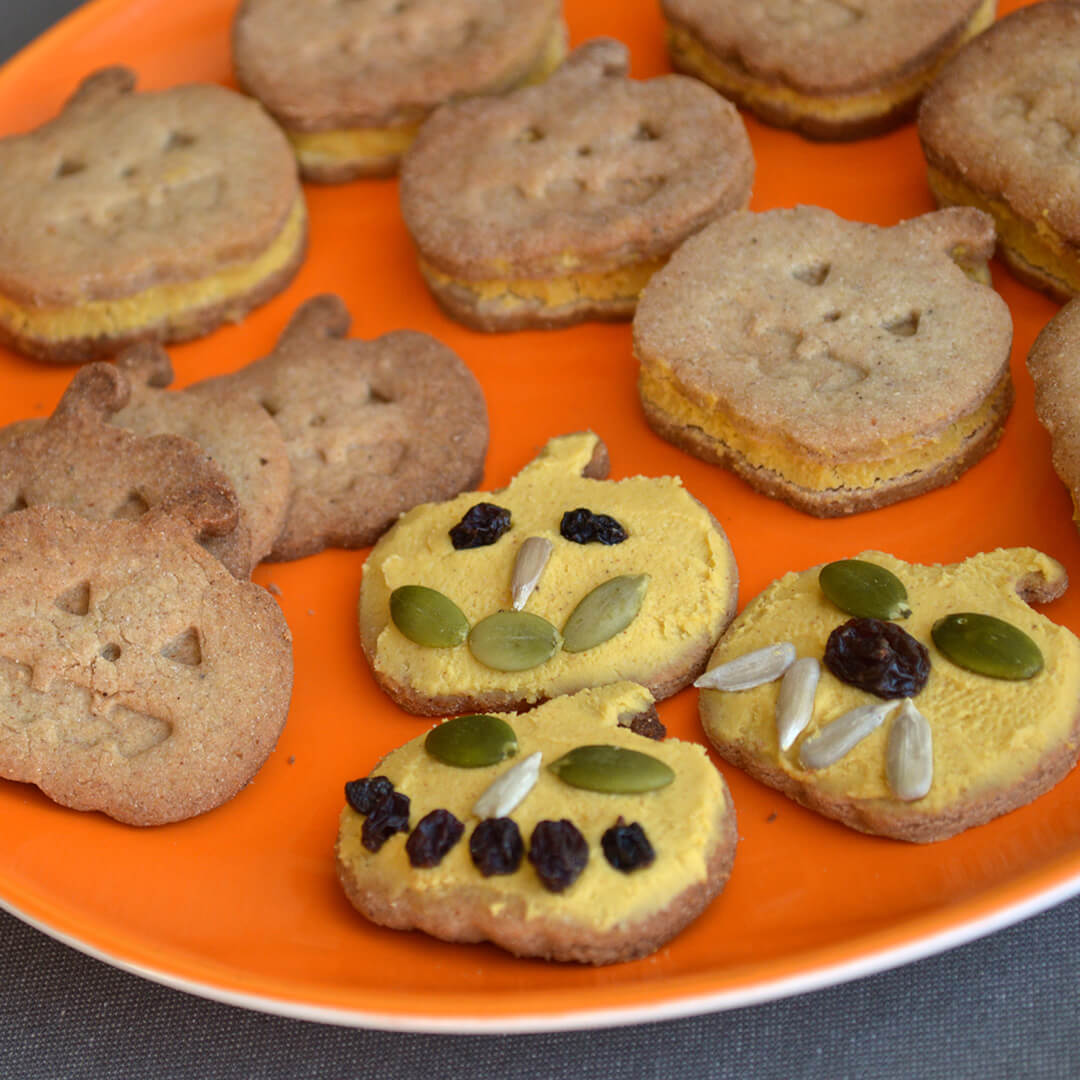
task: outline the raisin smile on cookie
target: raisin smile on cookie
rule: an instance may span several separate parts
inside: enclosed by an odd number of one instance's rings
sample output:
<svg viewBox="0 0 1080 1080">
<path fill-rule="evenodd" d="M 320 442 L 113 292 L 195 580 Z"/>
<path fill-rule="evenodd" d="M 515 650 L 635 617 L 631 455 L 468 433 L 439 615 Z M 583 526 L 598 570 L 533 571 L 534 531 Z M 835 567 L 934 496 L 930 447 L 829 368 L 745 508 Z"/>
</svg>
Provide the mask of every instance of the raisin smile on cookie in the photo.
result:
<svg viewBox="0 0 1080 1080">
<path fill-rule="evenodd" d="M 471 710 L 519 708 L 556 695 L 627 678 L 648 686 L 659 700 L 691 682 L 712 645 L 733 616 L 738 576 L 728 540 L 710 513 L 672 478 L 635 477 L 608 483 L 606 452 L 596 435 L 585 433 L 556 438 L 502 491 L 421 506 L 404 515 L 376 545 L 365 566 L 359 605 L 362 644 L 377 681 L 404 709 L 426 715 L 444 715 Z"/>
</svg>

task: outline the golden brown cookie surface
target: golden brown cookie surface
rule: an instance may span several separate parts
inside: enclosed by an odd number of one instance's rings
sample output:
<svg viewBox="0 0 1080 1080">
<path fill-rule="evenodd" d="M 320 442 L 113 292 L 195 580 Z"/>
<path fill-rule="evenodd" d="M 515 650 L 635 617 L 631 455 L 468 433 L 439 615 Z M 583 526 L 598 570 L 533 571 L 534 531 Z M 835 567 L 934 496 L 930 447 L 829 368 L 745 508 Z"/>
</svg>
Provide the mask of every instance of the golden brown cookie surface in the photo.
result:
<svg viewBox="0 0 1080 1080">
<path fill-rule="evenodd" d="M 55 119 L 28 133 L 0 139 L 0 169 L 7 178 L 0 204 L 0 335 L 6 343 L 40 358 L 68 362 L 106 355 L 132 339 L 180 340 L 206 332 L 227 319 L 234 319 L 283 288 L 297 268 L 305 247 L 306 218 L 294 162 L 287 141 L 256 103 L 219 86 L 189 85 L 152 93 L 134 93 L 135 75 L 125 68 L 107 68 L 86 78 Z"/>
<path fill-rule="evenodd" d="M 1008 362 L 1012 331 L 1008 307 L 993 290 L 968 278 L 953 258 L 982 269 L 994 246 L 991 219 L 970 209 L 925 215 L 887 229 L 844 220 L 822 208 L 800 207 L 790 210 L 731 214 L 687 242 L 645 290 L 634 321 L 634 349 L 641 363 L 639 388 L 648 421 L 661 435 L 697 455 L 731 468 L 756 488 L 810 513 L 829 517 L 885 504 L 948 482 L 995 445 L 1012 398 Z"/>
<path fill-rule="evenodd" d="M 1072 0 L 1051 0 L 1013 12 L 968 46 L 947 66 L 920 108 L 919 135 L 928 164 L 930 185 L 939 205 L 968 204 L 990 212 L 996 220 L 1001 256 L 1021 279 L 1063 300 L 1080 292 L 1080 160 L 1077 156 L 1075 132 L 1080 129 L 1080 111 L 1075 92 L 1074 58 L 1080 45 L 1080 5 Z"/>
<path fill-rule="evenodd" d="M 447 498 L 475 485 L 481 478 L 488 434 L 486 406 L 479 384 L 456 354 L 429 335 L 398 330 L 371 341 L 346 337 L 352 318 L 338 296 L 326 295 L 308 301 L 298 309 L 271 354 L 235 372 L 196 384 L 190 391 L 201 398 L 239 391 L 258 403 L 275 421 L 284 439 L 291 469 L 290 489 L 284 526 L 274 543 L 271 559 L 292 559 L 315 553 L 327 546 L 360 547 L 373 543 L 403 511 L 425 500 Z"/>
<path fill-rule="evenodd" d="M 628 317 L 644 282 L 682 240 L 714 218 L 747 203 L 753 175 L 752 153 L 743 123 L 731 105 L 694 80 L 672 75 L 640 82 L 629 79 L 626 47 L 609 39 L 597 39 L 577 49 L 546 83 L 497 98 L 462 102 L 443 109 L 429 120 L 403 163 L 401 191 L 403 217 L 417 245 L 426 282 L 449 313 L 475 327 L 488 330 L 560 325 L 593 317 Z"/>
<path fill-rule="evenodd" d="M 434 757 L 425 747 L 426 733 L 389 754 L 371 772 L 392 782 L 395 794 L 406 797 L 409 835 L 377 828 L 385 810 L 362 803 L 364 814 L 349 806 L 342 811 L 337 848 L 338 875 L 353 905 L 375 922 L 398 929 L 417 928 L 449 941 L 489 940 L 519 955 L 601 964 L 632 959 L 652 952 L 696 917 L 724 885 L 732 864 L 736 840 L 734 810 L 723 779 L 698 744 L 644 739 L 619 723 L 623 715 L 648 709 L 652 700 L 647 690 L 630 683 L 620 683 L 557 699 L 522 715 L 497 717 L 512 730 L 516 753 L 492 764 L 463 768 Z M 565 754 L 598 744 L 631 757 L 645 754 L 664 774 L 661 785 L 636 792 L 591 790 L 571 785 L 550 768 Z M 425 817 L 441 810 L 463 826 L 455 842 L 430 865 L 413 865 L 422 845 Z M 575 861 L 537 859 L 537 825 L 558 822 L 578 843 Z M 516 784 L 514 805 L 474 810 L 484 791 L 514 768 L 524 775 L 532 767 L 536 781 Z M 623 837 L 622 856 L 606 857 L 604 834 L 636 825 L 652 857 Z M 512 843 L 484 844 L 483 833 L 499 822 L 497 835 L 518 837 L 517 860 L 504 858 Z M 624 762 L 612 761 L 605 779 L 619 786 L 612 772 Z"/>
<path fill-rule="evenodd" d="M 763 3 L 745 3 L 740 0 L 663 0 L 662 6 L 668 23 L 668 46 L 675 69 L 696 75 L 768 122 L 823 138 L 857 138 L 893 127 L 912 116 L 919 99 L 942 65 L 964 42 L 994 21 L 995 0 L 862 0 L 857 4 L 838 0 L 769 0 Z"/>
<path fill-rule="evenodd" d="M 78 810 L 99 810 L 125 823 L 157 825 L 205 812 L 235 795 L 252 777 L 273 749 L 287 715 L 292 679 L 290 634 L 276 602 L 260 587 L 233 579 L 191 536 L 230 508 L 213 497 L 181 507 L 187 519 L 155 511 L 137 521 L 93 522 L 51 507 L 36 507 L 0 518 L 0 692 L 5 720 L 0 727 L 0 775 L 37 785 L 49 798 Z"/>
</svg>

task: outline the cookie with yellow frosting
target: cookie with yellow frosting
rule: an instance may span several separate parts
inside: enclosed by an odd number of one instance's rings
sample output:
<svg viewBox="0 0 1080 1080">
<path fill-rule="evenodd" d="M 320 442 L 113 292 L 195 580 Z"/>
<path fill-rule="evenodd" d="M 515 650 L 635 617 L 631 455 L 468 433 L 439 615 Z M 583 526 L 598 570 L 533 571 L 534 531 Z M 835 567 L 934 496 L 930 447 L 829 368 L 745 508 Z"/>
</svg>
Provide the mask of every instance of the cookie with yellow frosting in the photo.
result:
<svg viewBox="0 0 1080 1080">
<path fill-rule="evenodd" d="M 117 66 L 88 75 L 55 118 L 27 133 L 0 139 L 0 171 L 5 177 L 0 203 L 0 342 L 32 357 L 55 362 L 81 362 L 109 355 L 135 340 L 181 341 L 206 334 L 224 322 L 236 320 L 283 289 L 295 274 L 306 248 L 306 213 L 292 152 L 286 139 L 257 103 L 220 86 L 191 84 L 156 92 L 134 93 L 135 73 Z"/>
<path fill-rule="evenodd" d="M 40 505 L 64 508 L 92 520 L 138 519 L 153 509 L 167 510 L 188 504 L 195 495 L 206 492 L 229 511 L 214 517 L 197 537 L 236 577 L 248 578 L 254 566 L 249 529 L 241 519 L 237 497 L 225 473 L 195 441 L 177 434 L 161 434 L 145 437 L 112 425 L 109 421 L 129 401 L 131 385 L 126 375 L 114 365 L 99 362 L 80 368 L 49 419 L 22 421 L 0 430 L 0 515 Z"/>
<path fill-rule="evenodd" d="M 477 329 L 490 331 L 562 326 L 588 319 L 629 318 L 643 285 L 681 241 L 716 217 L 747 204 L 753 177 L 753 156 L 744 125 L 732 105 L 695 80 L 671 75 L 639 82 L 629 78 L 626 46 L 610 39 L 594 39 L 576 50 L 544 84 L 499 97 L 450 104 L 428 119 L 402 164 L 401 205 L 405 222 L 417 246 L 421 271 L 436 300 L 452 317 Z"/>
<path fill-rule="evenodd" d="M 992 214 L 997 224 L 1000 257 L 1021 280 L 1063 301 L 1080 293 L 1080 162 L 1077 158 L 1078 113 L 1075 98 L 1074 58 L 1080 46 L 1080 4 L 1072 0 L 1050 0 L 1021 8 L 1000 20 L 992 29 L 966 46 L 945 68 L 920 107 L 918 131 L 927 164 L 929 185 L 939 205 L 971 205 Z"/>
<path fill-rule="evenodd" d="M 967 207 L 935 212 L 887 228 L 844 220 L 822 208 L 804 207 L 728 215 L 685 243 L 645 290 L 634 320 L 634 350 L 640 362 L 639 390 L 648 423 L 660 435 L 693 454 L 731 469 L 758 490 L 815 516 L 836 516 L 879 507 L 949 483 L 996 446 L 1013 397 L 1009 366 L 1012 326 L 1006 302 L 984 283 L 995 237 L 991 218 Z"/>
<path fill-rule="evenodd" d="M 941 68 L 962 45 L 993 22 L 996 0 L 863 0 L 856 4 L 835 0 L 771 0 L 767 3 L 746 3 L 741 0 L 662 0 L 669 54 L 675 69 L 700 78 L 768 123 L 824 139 L 856 139 L 893 128 L 913 116 L 920 97 Z"/>
<path fill-rule="evenodd" d="M 648 687 L 659 700 L 686 686 L 702 668 L 707 654 L 735 612 L 738 570 L 727 537 L 708 510 L 685 490 L 677 477 L 631 477 L 609 482 L 606 448 L 594 433 L 581 433 L 555 438 L 501 490 L 420 506 L 403 515 L 375 546 L 365 564 L 359 600 L 359 621 L 363 648 L 377 683 L 407 711 L 435 716 L 485 709 L 512 710 L 589 687 L 629 679 Z"/>
<path fill-rule="evenodd" d="M 1026 804 L 1061 780 L 1075 763 L 1080 746 L 1080 640 L 1027 604 L 1052 600 L 1067 588 L 1066 570 L 1054 559 L 1027 547 L 981 553 L 954 565 L 913 565 L 879 552 L 865 552 L 845 563 L 847 587 L 837 593 L 820 567 L 783 576 L 747 605 L 711 655 L 700 698 L 701 719 L 709 740 L 727 760 L 808 807 L 861 831 L 917 842 L 942 839 Z M 780 678 L 736 690 L 725 664 L 764 649 L 780 650 L 797 659 Z M 863 564 L 858 580 L 890 573 L 907 592 L 883 618 L 852 618 L 861 603 L 888 593 L 879 586 L 863 592 L 852 588 L 851 562 Z M 920 651 L 925 662 L 922 686 L 913 674 Z M 769 670 L 762 659 L 762 674 L 779 676 L 783 662 Z"/>
<path fill-rule="evenodd" d="M 490 941 L 516 955 L 603 965 L 649 955 L 696 918 L 726 883 L 736 851 L 735 813 L 727 787 L 701 746 L 672 739 L 656 742 L 633 733 L 621 719 L 650 709 L 653 697 L 643 687 L 624 682 L 563 697 L 523 714 L 490 718 L 506 740 L 496 752 L 464 765 L 437 742 L 461 721 L 448 721 L 390 753 L 372 771 L 372 777 L 345 785 L 349 803 L 341 813 L 336 853 L 339 880 L 353 905 L 373 922 L 397 929 L 420 929 L 436 938 L 457 942 Z"/>
<path fill-rule="evenodd" d="M 235 14 L 232 33 L 233 61 L 239 85 L 261 101 L 281 125 L 293 145 L 305 180 L 336 183 L 361 177 L 391 175 L 426 117 L 442 103 L 464 97 L 499 93 L 543 80 L 565 55 L 566 32 L 559 0 L 413 0 L 408 4 L 382 0 L 365 3 L 342 3 L 329 0 L 244 0 Z"/>
<path fill-rule="evenodd" d="M 284 522 L 269 554 L 272 560 L 296 559 L 329 547 L 359 548 L 373 543 L 403 511 L 428 500 L 447 498 L 476 485 L 482 476 L 488 438 L 486 403 L 479 383 L 456 353 L 429 335 L 402 329 L 369 341 L 347 337 L 352 318 L 340 297 L 330 294 L 311 298 L 298 308 L 271 353 L 233 372 L 194 384 L 187 392 L 213 409 L 220 394 L 241 394 L 267 412 L 281 433 L 290 465 L 290 482 Z"/>
</svg>

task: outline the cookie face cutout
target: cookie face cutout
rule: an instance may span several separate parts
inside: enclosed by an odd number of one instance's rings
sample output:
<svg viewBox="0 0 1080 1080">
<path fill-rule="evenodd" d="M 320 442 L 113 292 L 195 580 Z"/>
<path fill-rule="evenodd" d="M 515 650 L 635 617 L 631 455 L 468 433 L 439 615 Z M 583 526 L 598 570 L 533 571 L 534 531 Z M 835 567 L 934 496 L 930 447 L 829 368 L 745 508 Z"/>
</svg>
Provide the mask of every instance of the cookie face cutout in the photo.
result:
<svg viewBox="0 0 1080 1080">
<path fill-rule="evenodd" d="M 274 543 L 271 560 L 296 559 L 331 546 L 352 548 L 370 545 L 404 511 L 424 500 L 446 498 L 478 483 L 482 473 L 488 433 L 486 407 L 479 384 L 456 354 L 429 335 L 407 330 L 393 332 L 371 341 L 346 338 L 351 320 L 343 301 L 329 294 L 308 301 L 298 309 L 272 353 L 234 373 L 195 384 L 189 391 L 200 396 L 239 392 L 258 402 L 276 423 L 284 439 L 291 468 L 291 485 L 284 527 Z"/>
<path fill-rule="evenodd" d="M 428 121 L 403 163 L 401 189 L 402 214 L 419 250 L 422 271 L 437 300 L 454 317 L 482 330 L 563 325 L 589 317 L 629 317 L 643 283 L 681 241 L 717 216 L 747 204 L 753 175 L 753 160 L 746 131 L 734 107 L 695 81 L 672 75 L 641 82 L 627 79 L 628 57 L 624 45 L 606 38 L 579 47 L 545 83 L 498 98 L 462 102 L 442 109 Z"/>
<path fill-rule="evenodd" d="M 94 520 L 136 519 L 155 507 L 183 515 L 191 505 L 212 497 L 221 514 L 206 522 L 199 539 L 236 577 L 249 578 L 253 565 L 249 531 L 240 523 L 238 501 L 226 475 L 194 441 L 175 435 L 139 436 L 111 425 L 108 421 L 129 401 L 130 381 L 119 368 L 99 361 L 78 371 L 51 417 L 43 422 L 23 421 L 0 431 L 0 514 L 40 505 L 57 506 Z"/>
<path fill-rule="evenodd" d="M 213 395 L 198 395 L 168 389 L 174 376 L 167 352 L 154 343 L 141 343 L 124 351 L 114 363 L 126 375 L 131 391 L 125 406 L 107 418 L 109 423 L 144 436 L 170 433 L 196 442 L 225 473 L 238 498 L 240 526 L 249 536 L 252 567 L 268 555 L 283 526 L 290 487 L 290 462 L 280 430 L 265 410 L 243 393 L 223 391 Z"/>
<path fill-rule="evenodd" d="M 662 0 L 670 57 L 675 68 L 700 78 L 771 125 L 794 128 L 816 138 L 845 139 L 862 137 L 893 128 L 913 115 L 920 96 L 943 66 L 964 43 L 994 22 L 995 0 L 773 0 L 749 5 L 735 0 Z"/>
<path fill-rule="evenodd" d="M 289 144 L 256 104 L 217 85 L 189 85 L 153 93 L 134 93 L 135 74 L 124 68 L 108 68 L 87 77 L 56 118 L 30 133 L 0 139 L 0 167 L 9 179 L 0 206 L 0 340 L 40 359 L 71 362 L 106 356 L 135 339 L 182 340 L 207 332 L 226 319 L 236 319 L 286 286 L 303 256 L 306 231 L 304 205 Z"/>
<path fill-rule="evenodd" d="M 915 640 L 928 654 L 928 679 L 910 700 L 926 722 L 924 753 L 930 764 L 925 793 L 903 790 L 903 780 L 919 772 L 910 762 L 896 771 L 903 739 L 901 697 L 862 690 L 837 676 L 830 660 L 823 665 L 804 728 L 787 728 L 787 747 L 781 750 L 781 679 L 743 690 L 702 689 L 699 708 L 707 737 L 726 759 L 810 808 L 859 830 L 916 842 L 942 839 L 1027 803 L 1059 781 L 1076 762 L 1080 711 L 1080 641 L 1069 631 L 1028 607 L 1026 601 L 1045 602 L 1061 594 L 1068 583 L 1062 565 L 1035 550 L 1020 547 L 976 555 L 956 565 L 912 565 L 879 552 L 863 552 L 856 559 L 890 571 L 906 588 L 910 616 L 885 624 Z M 822 662 L 830 636 L 852 617 L 826 597 L 817 568 L 779 578 L 742 611 L 709 660 L 709 669 L 783 641 L 792 644 L 800 662 Z M 1042 667 L 1031 677 L 988 675 L 966 666 L 1021 656 L 1013 641 L 1017 630 L 1031 640 L 1041 657 Z M 881 706 L 880 715 L 862 713 L 863 735 L 848 748 L 830 749 L 821 732 L 853 710 Z M 995 649 L 971 632 L 962 651 L 948 627 L 961 617 L 970 628 L 990 615 L 1010 628 L 995 630 L 999 642 L 1010 639 L 1004 649 Z"/>
<path fill-rule="evenodd" d="M 295 147 L 304 179 L 327 182 L 393 173 L 424 118 L 444 102 L 466 96 L 498 93 L 544 78 L 565 54 L 565 29 L 558 0 L 415 0 L 405 5 L 387 0 L 371 3 L 299 2 L 295 0 L 244 0 L 235 17 L 232 40 L 234 65 L 240 84 L 263 103 L 283 127 Z"/>
<path fill-rule="evenodd" d="M 885 505 L 951 481 L 995 446 L 1013 397 L 1008 365 L 1012 328 L 1007 305 L 992 289 L 969 279 L 953 258 L 983 272 L 995 239 L 989 217 L 967 208 L 929 214 L 888 228 L 846 221 L 819 207 L 729 215 L 686 243 L 644 292 L 634 323 L 634 349 L 641 363 L 639 389 L 648 422 L 659 434 L 699 457 L 730 467 L 755 488 L 816 516 L 834 516 Z"/>
<path fill-rule="evenodd" d="M 1076 103 L 1074 58 L 1080 45 L 1080 3 L 1051 1 L 1014 11 L 969 45 L 946 67 L 919 109 L 919 136 L 927 160 L 929 185 L 939 205 L 973 205 L 993 215 L 997 224 L 1001 257 L 1021 280 L 1064 301 L 1080 292 L 1080 264 L 1073 249 L 1080 240 L 1080 170 L 1076 134 L 1080 129 L 1080 112 Z"/>
<path fill-rule="evenodd" d="M 292 681 L 291 639 L 279 608 L 261 587 L 235 580 L 191 538 L 229 507 L 211 499 L 189 509 L 190 521 L 156 511 L 137 521 L 92 522 L 63 510 L 37 506 L 0 519 L 0 690 L 5 724 L 0 725 L 0 776 L 37 785 L 51 799 L 78 810 L 99 810 L 130 825 L 154 825 L 184 819 L 222 804 L 248 782 L 273 749 L 287 713 Z"/>
<path fill-rule="evenodd" d="M 351 902 L 373 922 L 399 929 L 417 928 L 447 941 L 490 941 L 518 955 L 599 964 L 628 960 L 652 952 L 697 916 L 722 887 L 730 871 L 736 843 L 734 811 L 725 783 L 700 746 L 675 740 L 651 741 L 632 733 L 621 720 L 650 708 L 653 698 L 639 685 L 620 683 L 563 697 L 522 715 L 500 717 L 515 736 L 516 753 L 494 764 L 465 768 L 445 763 L 425 749 L 426 733 L 389 754 L 371 772 L 391 784 L 405 817 L 388 825 L 408 830 L 388 832 L 386 806 L 376 807 L 370 786 L 356 801 L 367 813 L 346 806 L 341 815 L 337 848 L 338 876 Z M 598 743 L 608 749 L 609 760 L 646 755 L 666 778 L 664 785 L 633 793 L 575 787 L 549 766 Z M 521 783 L 495 819 L 474 807 L 491 785 L 528 762 L 536 779 Z M 422 822 L 447 811 L 462 827 L 450 847 L 424 842 Z M 571 836 L 574 858 L 565 862 L 542 854 L 544 830 Z M 514 859 L 513 835 L 522 843 Z"/>
<path fill-rule="evenodd" d="M 502 490 L 418 507 L 402 517 L 374 548 L 365 565 L 358 607 L 362 645 L 378 684 L 405 709 L 425 715 L 522 708 L 550 697 L 629 678 L 648 687 L 659 700 L 689 684 L 735 610 L 738 571 L 727 538 L 708 510 L 685 491 L 676 477 L 633 477 L 614 482 L 593 478 L 607 476 L 606 450 L 594 434 L 584 433 L 556 438 Z M 437 629 L 457 629 L 438 648 L 415 640 L 436 641 L 408 620 L 401 630 L 391 607 L 422 588 L 418 608 L 396 617 L 421 623 L 431 609 L 430 590 L 444 598 L 434 601 Z M 478 505 L 504 511 L 505 527 L 479 528 L 479 545 L 456 547 L 450 531 L 472 522 Z M 612 544 L 592 539 L 597 518 L 611 518 L 627 537 Z M 516 583 L 532 584 L 518 611 L 512 611 Z M 581 521 L 581 510 L 593 524 L 579 535 L 564 519 Z M 521 554 L 527 543 L 542 552 L 534 562 Z M 494 520 L 495 513 L 481 508 L 479 514 Z"/>
</svg>

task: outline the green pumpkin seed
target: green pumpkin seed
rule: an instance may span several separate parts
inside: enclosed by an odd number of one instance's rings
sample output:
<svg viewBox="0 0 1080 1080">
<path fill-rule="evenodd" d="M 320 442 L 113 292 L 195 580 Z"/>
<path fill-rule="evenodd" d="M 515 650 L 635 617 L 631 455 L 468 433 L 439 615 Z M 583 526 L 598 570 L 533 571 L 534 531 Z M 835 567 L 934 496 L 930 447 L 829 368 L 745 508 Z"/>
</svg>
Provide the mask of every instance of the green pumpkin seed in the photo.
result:
<svg viewBox="0 0 1080 1080">
<path fill-rule="evenodd" d="M 563 629 L 563 648 L 569 652 L 580 652 L 604 643 L 627 627 L 638 614 L 649 583 L 649 574 L 619 576 L 603 582 L 583 597 L 569 617 Z"/>
<path fill-rule="evenodd" d="M 425 740 L 425 749 L 431 756 L 448 765 L 465 768 L 481 767 L 495 764 L 517 753 L 518 746 L 515 732 L 508 723 L 498 717 L 482 714 L 470 714 L 447 720 L 431 730 Z"/>
<path fill-rule="evenodd" d="M 893 573 L 880 565 L 857 559 L 845 559 L 826 564 L 819 573 L 819 584 L 826 597 L 842 611 L 855 616 L 891 620 L 907 618 L 911 613 L 905 586 Z"/>
<path fill-rule="evenodd" d="M 489 616 L 477 623 L 468 635 L 469 649 L 480 663 L 499 671 L 518 671 L 532 668 L 547 661 L 558 651 L 562 644 L 562 639 L 557 629 L 544 619 L 534 614 L 522 611 L 500 611 Z"/>
<path fill-rule="evenodd" d="M 406 585 L 395 589 L 390 595 L 390 614 L 395 625 L 406 638 L 420 645 L 435 648 L 452 647 L 464 643 L 469 631 L 469 623 L 463 612 L 446 596 L 434 589 L 417 585 Z"/>
<path fill-rule="evenodd" d="M 549 765 L 549 769 L 570 786 L 598 792 L 624 794 L 651 791 L 665 786 L 674 780 L 675 773 L 667 764 L 645 753 L 613 745 L 582 745 L 570 751 Z"/>
<path fill-rule="evenodd" d="M 1043 668 L 1043 657 L 1036 643 L 1021 630 L 1009 623 L 993 616 L 979 613 L 953 613 L 935 623 L 932 629 L 932 637 L 935 645 L 953 663 L 968 670 L 995 678 L 1021 680 L 1033 677 Z"/>
</svg>

